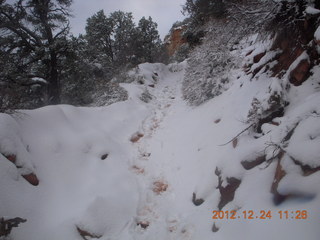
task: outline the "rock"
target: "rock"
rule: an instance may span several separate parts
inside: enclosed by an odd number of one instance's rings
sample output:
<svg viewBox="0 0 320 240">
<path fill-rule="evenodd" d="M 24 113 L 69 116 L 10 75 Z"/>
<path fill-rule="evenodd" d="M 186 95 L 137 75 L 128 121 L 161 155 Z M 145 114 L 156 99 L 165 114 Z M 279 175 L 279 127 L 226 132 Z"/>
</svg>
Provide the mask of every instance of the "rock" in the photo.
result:
<svg viewBox="0 0 320 240">
<path fill-rule="evenodd" d="M 165 41 L 166 43 L 166 48 L 169 56 L 173 56 L 178 49 L 184 44 L 187 43 L 187 39 L 183 37 L 183 33 L 186 27 L 186 26 L 183 27 L 174 29 L 171 33 L 171 35 L 166 37 Z"/>
<path fill-rule="evenodd" d="M 140 139 L 141 138 L 145 135 L 143 134 L 138 132 L 134 134 L 130 139 L 131 142 L 134 143 L 138 142 Z"/>
<path fill-rule="evenodd" d="M 221 119 L 217 119 L 213 122 L 217 124 L 218 123 L 222 120 Z"/>
<path fill-rule="evenodd" d="M 309 71 L 311 66 L 309 61 L 307 59 L 303 59 L 296 67 L 295 69 L 290 72 L 289 79 L 290 83 L 291 83 L 296 86 L 298 86 L 302 84 L 309 76 Z"/>
<path fill-rule="evenodd" d="M 269 123 L 275 126 L 279 126 L 281 124 L 278 122 L 273 121 L 269 122 Z"/>
<path fill-rule="evenodd" d="M 219 229 L 216 225 L 215 222 L 212 227 L 212 232 L 214 232 L 214 233 L 219 231 Z"/>
<path fill-rule="evenodd" d="M 263 57 L 265 56 L 266 52 L 261 52 L 263 53 L 257 54 L 257 55 L 253 57 L 253 61 L 254 63 L 258 63 L 262 58 Z"/>
<path fill-rule="evenodd" d="M 256 158 L 252 161 L 248 161 L 246 160 L 241 162 L 241 165 L 247 170 L 249 170 L 261 164 L 266 161 L 266 156 L 264 155 L 262 156 L 260 156 Z"/>
<path fill-rule="evenodd" d="M 288 196 L 281 195 L 278 191 L 278 186 L 281 180 L 286 174 L 286 173 L 283 169 L 281 163 L 281 161 L 283 154 L 279 157 L 278 158 L 277 166 L 276 168 L 273 182 L 271 188 L 271 193 L 273 193 L 274 194 L 273 201 L 275 205 L 278 205 L 282 203 L 287 197 Z"/>
<path fill-rule="evenodd" d="M 153 84 L 151 84 L 147 86 L 150 86 L 148 87 L 155 88 L 155 85 Z"/>
<path fill-rule="evenodd" d="M 196 195 L 197 194 L 193 193 L 192 201 L 195 206 L 199 206 L 204 203 L 204 200 L 200 198 L 198 199 L 197 200 Z"/>
<path fill-rule="evenodd" d="M 295 164 L 300 166 L 302 171 L 303 171 L 303 176 L 309 176 L 319 171 L 320 171 L 320 166 L 318 167 L 311 167 L 308 165 L 304 164 L 300 161 L 295 159 L 291 156 L 290 157 Z"/>
<path fill-rule="evenodd" d="M 141 221 L 137 223 L 137 225 L 144 229 L 147 229 L 145 228 L 149 227 L 150 223 L 147 221 Z"/>
<path fill-rule="evenodd" d="M 22 175 L 22 177 L 32 185 L 34 186 L 38 186 L 39 185 L 39 181 L 37 177 L 34 173 L 29 173 L 31 174 Z"/>
<path fill-rule="evenodd" d="M 109 155 L 107 152 L 105 155 L 104 153 L 101 157 L 101 160 L 105 160 Z"/>
<path fill-rule="evenodd" d="M 248 56 L 252 54 L 254 50 L 249 50 L 251 51 L 247 52 L 245 56 Z"/>
<path fill-rule="evenodd" d="M 223 187 L 222 184 L 221 171 L 217 168 L 216 167 L 215 173 L 218 177 L 219 179 L 219 183 L 217 188 L 219 189 L 221 195 L 220 200 L 218 205 L 218 209 L 221 210 L 223 207 L 234 199 L 235 192 L 240 185 L 241 184 L 241 180 L 231 177 L 232 178 L 227 178 L 227 183 L 226 187 Z"/>
<path fill-rule="evenodd" d="M 261 70 L 266 66 L 262 65 L 257 67 L 253 69 L 252 70 L 252 78 L 257 75 L 258 72 L 259 74 L 260 70 Z"/>
<path fill-rule="evenodd" d="M 21 175 L 22 177 L 32 185 L 34 186 L 38 186 L 39 185 L 39 181 L 37 177 L 34 173 L 29 173 L 31 174 L 25 174 Z M 4 155 L 8 160 L 14 164 L 15 164 L 16 168 L 21 169 L 19 168 L 23 168 L 22 166 L 16 165 L 16 159 L 17 161 L 16 155 L 10 154 L 12 155 Z"/>
<path fill-rule="evenodd" d="M 4 155 L 8 160 L 15 164 L 16 162 L 16 155 L 12 155 L 14 154 L 10 155 Z"/>
<path fill-rule="evenodd" d="M 81 227 L 76 226 L 76 228 L 78 232 L 84 240 L 88 240 L 92 238 L 100 238 L 103 236 L 101 235 L 96 235 L 80 228 Z"/>
</svg>

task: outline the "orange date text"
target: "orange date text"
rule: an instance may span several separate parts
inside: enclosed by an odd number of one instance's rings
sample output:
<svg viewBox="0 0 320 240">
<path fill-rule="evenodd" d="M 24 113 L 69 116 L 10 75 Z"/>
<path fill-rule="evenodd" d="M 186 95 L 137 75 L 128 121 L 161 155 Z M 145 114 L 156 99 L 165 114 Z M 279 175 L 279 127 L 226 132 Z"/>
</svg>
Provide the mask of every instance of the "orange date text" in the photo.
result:
<svg viewBox="0 0 320 240">
<path fill-rule="evenodd" d="M 255 210 L 245 210 L 243 211 L 228 210 L 224 211 L 212 211 L 212 219 L 217 220 L 229 219 L 233 220 L 238 219 L 250 220 L 259 219 L 264 220 L 275 219 L 295 219 L 300 220 L 306 219 L 308 218 L 308 214 L 307 210 L 281 210 L 277 211 L 265 210 L 253 211 Z"/>
</svg>

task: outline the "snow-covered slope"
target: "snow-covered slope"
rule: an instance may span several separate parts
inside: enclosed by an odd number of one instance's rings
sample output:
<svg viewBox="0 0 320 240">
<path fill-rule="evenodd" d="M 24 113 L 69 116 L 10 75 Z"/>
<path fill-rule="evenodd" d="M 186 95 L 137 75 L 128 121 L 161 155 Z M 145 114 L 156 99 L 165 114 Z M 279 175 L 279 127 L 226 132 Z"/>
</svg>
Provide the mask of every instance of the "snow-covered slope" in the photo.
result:
<svg viewBox="0 0 320 240">
<path fill-rule="evenodd" d="M 241 239 L 302 239 L 319 240 L 320 204 L 320 173 L 319 146 L 320 124 L 319 89 L 314 87 L 318 82 L 319 70 L 315 66 L 313 76 L 299 87 L 294 87 L 286 93 L 286 99 L 292 103 L 286 108 L 283 116 L 275 118 L 271 122 L 262 124 L 260 134 L 252 128 L 257 116 L 268 107 L 267 100 L 278 92 L 279 79 L 261 74 L 260 79 L 253 79 L 241 69 L 233 72 L 228 90 L 211 100 L 197 107 L 189 107 L 183 99 L 181 91 L 184 74 L 187 63 L 166 65 L 160 64 L 141 64 L 132 74 L 136 76 L 136 82 L 121 85 L 128 91 L 128 100 L 99 108 L 78 108 L 70 106 L 52 106 L 30 111 L 24 111 L 12 117 L 4 114 L 0 114 L 0 215 L 8 219 L 19 217 L 28 220 L 12 230 L 9 239 L 20 240 L 42 240 L 115 239 L 119 240 L 208 239 L 224 240 Z"/>
</svg>

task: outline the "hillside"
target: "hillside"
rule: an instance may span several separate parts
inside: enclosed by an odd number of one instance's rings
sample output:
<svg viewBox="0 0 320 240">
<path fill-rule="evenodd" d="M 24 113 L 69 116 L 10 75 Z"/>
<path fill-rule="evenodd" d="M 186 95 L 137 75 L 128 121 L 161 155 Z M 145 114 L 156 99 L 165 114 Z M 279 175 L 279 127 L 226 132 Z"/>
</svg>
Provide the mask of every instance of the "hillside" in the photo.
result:
<svg viewBox="0 0 320 240">
<path fill-rule="evenodd" d="M 82 239 L 121 240 L 181 240 L 286 239 L 295 240 L 302 239 L 319 240 L 320 204 L 320 76 L 319 55 L 320 28 L 316 23 L 320 10 L 310 7 L 305 10 L 305 20 L 294 37 L 287 33 L 267 34 L 262 37 L 258 34 L 237 32 L 224 48 L 219 43 L 228 36 L 212 37 L 226 27 L 221 21 L 209 22 L 205 27 L 207 33 L 201 44 L 195 47 L 185 61 L 166 65 L 161 63 L 142 63 L 124 75 L 129 79 L 119 84 L 122 92 L 126 92 L 126 99 L 102 107 L 77 107 L 69 105 L 49 106 L 33 110 L 20 110 L 10 114 L 0 113 L 0 240 L 78 240 Z"/>
</svg>

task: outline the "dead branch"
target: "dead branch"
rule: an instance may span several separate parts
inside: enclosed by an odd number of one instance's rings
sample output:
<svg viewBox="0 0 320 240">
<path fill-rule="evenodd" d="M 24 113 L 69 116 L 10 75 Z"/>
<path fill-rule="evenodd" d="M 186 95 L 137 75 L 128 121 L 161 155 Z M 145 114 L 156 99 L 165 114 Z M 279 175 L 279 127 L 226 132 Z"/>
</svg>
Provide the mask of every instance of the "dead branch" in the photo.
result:
<svg viewBox="0 0 320 240">
<path fill-rule="evenodd" d="M 217 146 L 224 146 L 232 142 L 237 138 L 243 133 L 250 129 L 254 124 L 254 123 L 248 126 L 248 127 L 243 130 L 233 138 L 229 141 L 223 144 Z"/>
</svg>

